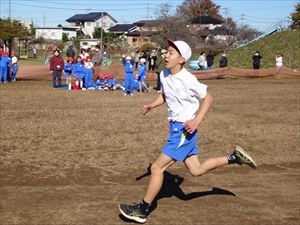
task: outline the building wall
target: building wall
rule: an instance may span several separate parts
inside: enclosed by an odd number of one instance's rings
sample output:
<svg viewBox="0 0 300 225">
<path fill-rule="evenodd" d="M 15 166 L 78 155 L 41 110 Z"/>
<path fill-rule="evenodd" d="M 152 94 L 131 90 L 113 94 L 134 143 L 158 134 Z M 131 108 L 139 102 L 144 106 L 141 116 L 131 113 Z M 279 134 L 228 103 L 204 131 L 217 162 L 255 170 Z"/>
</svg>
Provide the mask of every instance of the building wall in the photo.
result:
<svg viewBox="0 0 300 225">
<path fill-rule="evenodd" d="M 86 31 L 87 31 L 91 38 L 93 38 L 93 34 L 96 28 L 100 28 L 102 25 L 102 20 L 101 18 L 94 22 L 84 22 L 84 27 Z M 103 19 L 103 30 L 106 32 L 108 32 L 108 29 L 116 25 L 116 24 L 110 17 L 106 16 L 104 16 Z"/>
<path fill-rule="evenodd" d="M 63 33 L 66 33 L 69 39 L 76 37 L 76 31 L 68 31 L 61 29 L 63 28 L 52 29 L 42 28 L 38 28 L 36 29 L 35 38 L 37 39 L 42 37 L 43 38 L 47 40 L 62 40 L 62 37 Z"/>
</svg>

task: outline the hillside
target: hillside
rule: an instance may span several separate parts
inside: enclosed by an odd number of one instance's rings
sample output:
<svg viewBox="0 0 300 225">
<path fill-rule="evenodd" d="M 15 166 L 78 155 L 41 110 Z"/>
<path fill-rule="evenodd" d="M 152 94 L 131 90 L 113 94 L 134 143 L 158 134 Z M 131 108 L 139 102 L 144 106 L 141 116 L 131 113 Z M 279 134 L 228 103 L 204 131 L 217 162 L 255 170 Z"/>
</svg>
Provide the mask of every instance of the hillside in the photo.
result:
<svg viewBox="0 0 300 225">
<path fill-rule="evenodd" d="M 227 53 L 228 58 L 229 62 L 229 66 L 232 66 L 242 68 L 252 68 L 252 56 L 256 50 L 260 51 L 263 58 L 261 64 L 262 68 L 266 68 L 275 67 L 275 58 L 276 52 L 281 52 L 284 54 L 283 58 L 284 62 L 284 66 L 296 69 L 300 69 L 300 29 L 295 31 L 287 31 L 277 32 L 241 48 L 235 49 Z M 221 56 L 217 56 L 215 60 L 215 66 L 218 67 L 219 57 Z"/>
</svg>

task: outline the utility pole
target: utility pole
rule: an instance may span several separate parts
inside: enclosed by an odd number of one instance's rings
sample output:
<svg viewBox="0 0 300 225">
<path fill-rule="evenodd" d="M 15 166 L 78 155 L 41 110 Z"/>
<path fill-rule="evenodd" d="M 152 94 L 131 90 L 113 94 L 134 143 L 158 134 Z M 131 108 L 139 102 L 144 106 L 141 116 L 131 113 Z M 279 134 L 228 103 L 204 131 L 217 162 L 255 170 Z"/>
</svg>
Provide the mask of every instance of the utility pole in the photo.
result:
<svg viewBox="0 0 300 225">
<path fill-rule="evenodd" d="M 10 20 L 11 16 L 11 0 L 9 0 L 9 13 L 8 17 Z"/>
<path fill-rule="evenodd" d="M 226 19 L 225 23 L 227 27 L 228 21 L 228 8 L 226 7 L 224 9 L 223 7 L 224 10 L 224 14 Z"/>
<path fill-rule="evenodd" d="M 43 23 L 45 29 L 45 24 L 46 20 L 45 11 L 43 14 Z"/>
<path fill-rule="evenodd" d="M 103 52 L 103 10 L 101 13 L 101 52 Z"/>
<path fill-rule="evenodd" d="M 147 21 L 149 18 L 149 3 L 147 3 Z"/>
</svg>

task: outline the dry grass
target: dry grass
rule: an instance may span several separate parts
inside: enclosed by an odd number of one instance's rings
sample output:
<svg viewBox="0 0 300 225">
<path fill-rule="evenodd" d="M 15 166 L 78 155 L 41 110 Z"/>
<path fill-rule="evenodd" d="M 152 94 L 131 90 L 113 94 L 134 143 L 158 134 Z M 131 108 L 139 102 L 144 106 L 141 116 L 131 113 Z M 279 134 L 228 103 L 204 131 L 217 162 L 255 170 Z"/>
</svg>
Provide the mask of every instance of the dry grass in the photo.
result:
<svg viewBox="0 0 300 225">
<path fill-rule="evenodd" d="M 21 81 L 0 86 L 1 126 L 0 140 L 1 144 L 1 211 L 3 215 L 0 224 L 105 224 L 119 224 L 123 224 L 115 209 L 116 202 L 121 200 L 132 201 L 141 198 L 147 180 L 137 183 L 133 181 L 135 176 L 142 174 L 149 163 L 156 159 L 168 135 L 168 123 L 166 119 L 166 110 L 164 106 L 156 109 L 146 116 L 141 116 L 140 109 L 142 105 L 154 99 L 157 94 L 153 92 L 141 96 L 138 92 L 132 97 L 124 97 L 121 92 L 85 91 L 80 92 L 52 89 L 48 81 Z M 256 219 L 246 218 L 244 224 L 263 224 L 277 218 L 280 224 L 296 224 L 299 220 L 299 196 L 299 184 L 299 175 L 300 148 L 300 96 L 300 79 L 259 79 L 249 80 L 245 79 L 235 80 L 219 80 L 205 81 L 214 99 L 214 104 L 200 128 L 199 142 L 201 151 L 200 156 L 203 160 L 208 157 L 224 155 L 236 144 L 244 146 L 253 156 L 261 167 L 262 174 L 250 175 L 254 180 L 260 178 L 261 192 L 270 187 L 270 181 L 265 181 L 264 173 L 271 173 L 274 178 L 284 164 L 294 172 L 285 178 L 282 184 L 286 182 L 288 188 L 278 183 L 271 186 L 277 191 L 289 189 L 289 196 L 278 196 L 276 202 L 284 202 L 274 211 L 267 210 L 272 204 L 266 206 L 253 200 L 248 202 L 255 208 L 259 206 Z M 230 169 L 223 168 L 203 179 L 202 188 L 211 186 L 205 183 L 219 180 L 216 185 L 233 188 L 233 183 L 242 184 L 241 177 L 238 176 L 229 182 L 222 178 Z M 154 222 L 165 221 L 165 224 L 176 224 L 164 217 L 167 210 L 161 203 L 162 207 L 150 216 Z M 201 220 L 209 224 L 217 224 L 228 221 L 223 210 L 217 217 L 208 214 Z M 179 224 L 196 224 L 191 210 L 189 216 L 175 219 Z M 201 181 L 187 180 L 186 191 L 199 186 Z M 274 193 L 261 193 L 256 199 L 265 198 L 270 202 Z M 179 163 L 171 171 L 179 171 L 180 175 L 188 175 Z M 241 204 L 241 213 L 249 207 L 244 200 L 238 199 L 236 204 Z M 173 208 L 174 200 L 167 204 L 175 216 L 180 214 Z M 208 209 L 218 207 L 209 201 L 204 201 Z M 104 211 L 92 211 L 100 208 L 99 204 L 106 204 Z M 246 184 L 255 188 L 257 180 Z M 61 211 L 57 212 L 57 205 L 66 204 L 61 206 Z M 123 196 L 128 190 L 132 191 L 131 195 Z M 41 204 L 41 211 L 34 208 Z M 236 208 L 232 204 L 227 210 Z M 241 192 L 251 189 L 237 189 Z M 32 195 L 31 201 L 25 197 Z M 244 175 L 246 170 L 240 170 Z M 178 203 L 183 207 L 184 203 Z M 77 215 L 76 220 L 73 213 Z"/>
</svg>

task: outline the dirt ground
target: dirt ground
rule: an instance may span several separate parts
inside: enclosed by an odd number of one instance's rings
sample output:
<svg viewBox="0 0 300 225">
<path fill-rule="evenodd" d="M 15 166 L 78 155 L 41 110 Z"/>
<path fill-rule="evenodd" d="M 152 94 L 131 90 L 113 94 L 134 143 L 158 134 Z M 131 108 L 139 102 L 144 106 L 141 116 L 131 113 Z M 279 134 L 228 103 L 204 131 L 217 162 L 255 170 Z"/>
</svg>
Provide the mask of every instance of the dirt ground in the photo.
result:
<svg viewBox="0 0 300 225">
<path fill-rule="evenodd" d="M 155 98 L 158 94 L 153 91 L 148 94 L 137 93 L 133 96 L 124 97 L 120 91 L 111 92 L 97 91 L 68 91 L 61 89 L 53 89 L 46 78 L 45 69 L 41 65 L 39 75 L 41 80 L 34 81 L 36 70 L 20 81 L 0 85 L 0 148 L 0 225 L 110 225 L 135 224 L 121 217 L 117 207 L 118 202 L 126 203 L 139 202 L 143 196 L 149 180 L 148 166 L 158 155 L 168 135 L 168 125 L 165 105 L 143 117 L 140 112 L 141 106 Z M 235 165 L 223 167 L 197 178 L 191 176 L 182 163 L 177 163 L 166 172 L 163 187 L 156 200 L 147 221 L 148 225 L 271 225 L 299 225 L 300 218 L 300 79 L 287 78 L 281 79 L 219 79 L 203 81 L 214 98 L 214 104 L 199 129 L 200 160 L 224 155 L 232 149 L 235 144 L 241 145 L 251 154 L 258 164 L 257 170 Z M 155 86 L 153 80 L 150 85 Z"/>
</svg>

